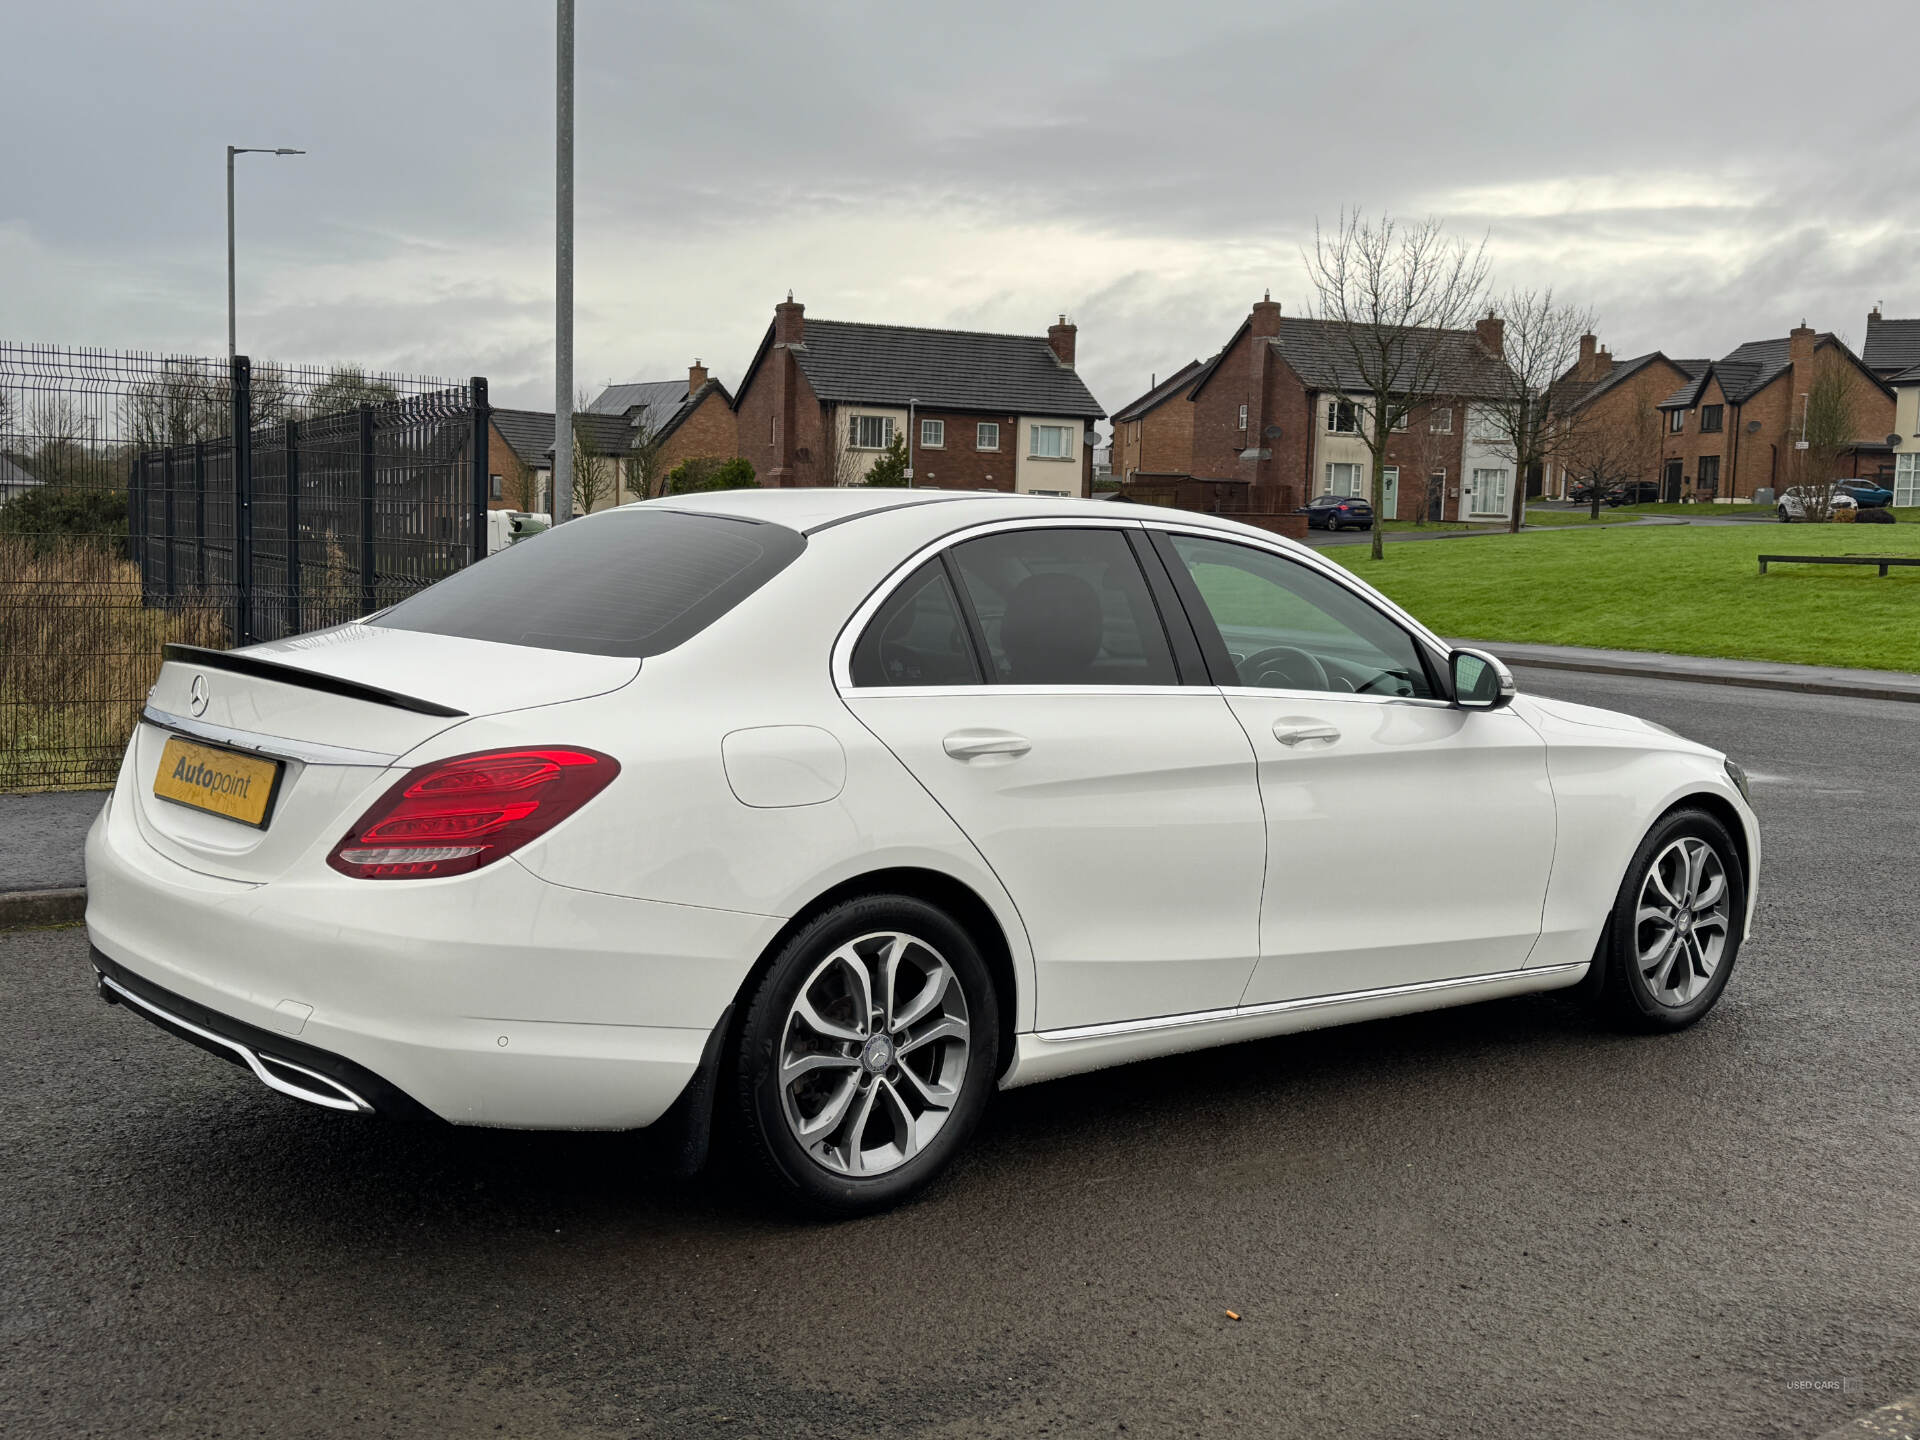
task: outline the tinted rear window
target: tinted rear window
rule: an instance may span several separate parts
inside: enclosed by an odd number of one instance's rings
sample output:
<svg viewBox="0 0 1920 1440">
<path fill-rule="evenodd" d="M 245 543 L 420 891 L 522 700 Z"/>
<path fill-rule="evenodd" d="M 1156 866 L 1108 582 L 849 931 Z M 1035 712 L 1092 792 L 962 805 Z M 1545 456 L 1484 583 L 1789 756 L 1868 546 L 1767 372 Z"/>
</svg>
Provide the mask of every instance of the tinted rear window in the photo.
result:
<svg viewBox="0 0 1920 1440">
<path fill-rule="evenodd" d="M 564 524 L 517 544 L 401 602 L 370 623 L 386 627 L 546 649 L 622 657 L 644 657 L 671 650 L 725 614 L 795 559 L 805 547 L 804 536 L 782 525 L 656 509 L 625 509 Z"/>
</svg>

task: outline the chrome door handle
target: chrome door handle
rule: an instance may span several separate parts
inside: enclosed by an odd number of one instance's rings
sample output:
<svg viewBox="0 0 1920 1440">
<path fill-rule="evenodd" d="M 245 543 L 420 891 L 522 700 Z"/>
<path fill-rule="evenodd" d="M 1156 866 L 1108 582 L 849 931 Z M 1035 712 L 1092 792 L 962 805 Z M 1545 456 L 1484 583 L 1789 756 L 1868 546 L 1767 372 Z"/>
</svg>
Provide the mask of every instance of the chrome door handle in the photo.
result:
<svg viewBox="0 0 1920 1440">
<path fill-rule="evenodd" d="M 1281 719 L 1273 724 L 1274 737 L 1282 744 L 1291 747 L 1308 742 L 1324 742 L 1330 744 L 1338 741 L 1341 733 L 1336 726 L 1318 723 L 1303 723 Z"/>
<path fill-rule="evenodd" d="M 957 731 L 943 738 L 943 748 L 950 757 L 964 761 L 993 756 L 1003 756 L 1010 759 L 1025 755 L 1031 748 L 1031 742 L 1024 737 L 1007 732 L 986 730 Z"/>
</svg>

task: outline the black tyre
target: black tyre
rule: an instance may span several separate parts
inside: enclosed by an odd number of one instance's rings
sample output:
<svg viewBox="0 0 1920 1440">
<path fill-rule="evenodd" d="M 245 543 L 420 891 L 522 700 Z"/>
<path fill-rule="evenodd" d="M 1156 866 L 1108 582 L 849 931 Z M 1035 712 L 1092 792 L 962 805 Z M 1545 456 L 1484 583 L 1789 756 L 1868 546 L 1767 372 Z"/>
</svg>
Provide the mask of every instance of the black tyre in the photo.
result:
<svg viewBox="0 0 1920 1440">
<path fill-rule="evenodd" d="M 1791 515 L 1785 506 L 1782 505 L 1777 508 L 1778 517 L 1781 523 L 1791 524 Z"/>
<path fill-rule="evenodd" d="M 835 1217 L 858 1215 L 899 1204 L 932 1181 L 965 1143 L 988 1103 L 998 1062 L 999 1012 L 993 979 L 972 937 L 943 911 L 912 896 L 880 895 L 844 901 L 808 923 L 783 946 L 750 999 L 738 1046 L 734 1091 L 745 1148 L 785 1197 L 811 1213 Z"/>
<path fill-rule="evenodd" d="M 1714 1006 L 1726 985 L 1737 956 L 1746 919 L 1746 885 L 1738 848 L 1721 820 L 1697 808 L 1668 813 L 1644 838 L 1628 867 L 1594 960 L 1603 970 L 1594 993 L 1604 1014 L 1626 1028 L 1651 1032 L 1679 1030 L 1696 1022 Z"/>
</svg>

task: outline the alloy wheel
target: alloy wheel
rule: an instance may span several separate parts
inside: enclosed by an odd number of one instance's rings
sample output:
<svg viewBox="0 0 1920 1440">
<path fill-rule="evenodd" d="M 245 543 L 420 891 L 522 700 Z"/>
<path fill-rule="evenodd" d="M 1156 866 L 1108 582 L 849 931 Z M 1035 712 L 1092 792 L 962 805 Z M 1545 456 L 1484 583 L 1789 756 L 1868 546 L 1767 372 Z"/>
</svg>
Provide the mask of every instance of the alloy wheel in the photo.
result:
<svg viewBox="0 0 1920 1440">
<path fill-rule="evenodd" d="M 1638 967 L 1654 999 L 1664 1007 L 1681 1008 L 1692 1002 L 1709 984 L 1726 955 L 1730 932 L 1730 889 L 1725 867 L 1714 846 L 1696 836 L 1682 836 L 1658 852 L 1642 884 L 1635 920 L 1635 946 Z"/>
<path fill-rule="evenodd" d="M 949 962 L 924 940 L 904 932 L 886 931 L 865 935 L 837 947 L 812 969 L 793 1000 L 780 1034 L 778 1083 L 782 1110 L 793 1137 L 813 1161 L 836 1174 L 870 1177 L 896 1169 L 918 1155 L 944 1127 L 960 1097 L 968 1067 L 971 1030 L 964 992 Z"/>
</svg>

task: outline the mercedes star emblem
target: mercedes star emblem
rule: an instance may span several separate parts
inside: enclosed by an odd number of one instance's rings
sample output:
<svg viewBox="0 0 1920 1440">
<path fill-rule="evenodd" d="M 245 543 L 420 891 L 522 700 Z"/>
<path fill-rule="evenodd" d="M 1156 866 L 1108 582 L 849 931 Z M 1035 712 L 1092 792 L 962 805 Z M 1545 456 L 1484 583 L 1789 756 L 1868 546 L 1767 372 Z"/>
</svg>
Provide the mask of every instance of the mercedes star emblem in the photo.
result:
<svg viewBox="0 0 1920 1440">
<path fill-rule="evenodd" d="M 208 686 L 204 674 L 196 674 L 191 681 L 189 692 L 189 706 L 192 716 L 198 717 L 204 714 L 208 703 Z"/>
</svg>

